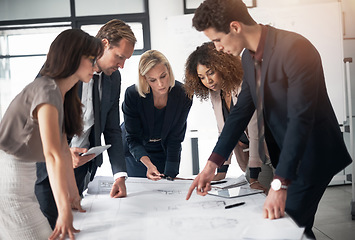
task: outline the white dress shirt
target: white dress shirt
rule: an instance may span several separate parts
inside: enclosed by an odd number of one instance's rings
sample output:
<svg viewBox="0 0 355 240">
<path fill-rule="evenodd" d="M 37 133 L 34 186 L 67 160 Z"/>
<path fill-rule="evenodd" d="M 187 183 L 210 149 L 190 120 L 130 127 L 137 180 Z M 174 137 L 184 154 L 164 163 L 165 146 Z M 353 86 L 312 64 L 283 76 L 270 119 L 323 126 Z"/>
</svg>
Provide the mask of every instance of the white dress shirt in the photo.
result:
<svg viewBox="0 0 355 240">
<path fill-rule="evenodd" d="M 94 124 L 94 120 L 93 97 L 93 88 L 94 80 L 92 79 L 87 83 L 82 83 L 82 92 L 81 101 L 83 105 L 82 109 L 83 111 L 83 123 L 84 121 L 83 132 L 81 136 L 75 135 L 72 139 L 69 146 L 71 147 L 88 148 L 90 147 L 89 137 L 91 129 Z M 98 81 L 99 81 L 98 85 L 100 101 L 102 98 L 102 74 L 100 72 Z M 126 172 L 119 172 L 114 175 L 114 180 L 120 177 L 126 177 L 128 176 Z"/>
</svg>

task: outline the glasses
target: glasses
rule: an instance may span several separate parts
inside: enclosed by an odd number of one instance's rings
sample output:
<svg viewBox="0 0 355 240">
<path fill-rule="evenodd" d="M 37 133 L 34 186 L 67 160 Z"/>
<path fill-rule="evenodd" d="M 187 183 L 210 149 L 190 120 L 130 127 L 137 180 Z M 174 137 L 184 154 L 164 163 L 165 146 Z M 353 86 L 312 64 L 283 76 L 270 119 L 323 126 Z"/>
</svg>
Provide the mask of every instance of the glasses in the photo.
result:
<svg viewBox="0 0 355 240">
<path fill-rule="evenodd" d="M 92 63 L 92 67 L 94 67 L 96 65 L 96 61 L 97 61 L 96 57 L 92 56 L 89 56 L 88 58 L 91 62 Z"/>
</svg>

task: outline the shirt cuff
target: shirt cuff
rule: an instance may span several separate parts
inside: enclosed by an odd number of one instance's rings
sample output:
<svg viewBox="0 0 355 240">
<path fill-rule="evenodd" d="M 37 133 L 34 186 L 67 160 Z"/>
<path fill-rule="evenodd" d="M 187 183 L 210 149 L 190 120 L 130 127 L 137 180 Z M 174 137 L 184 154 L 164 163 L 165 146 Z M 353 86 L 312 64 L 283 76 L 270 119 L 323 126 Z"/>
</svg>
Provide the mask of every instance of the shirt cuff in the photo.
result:
<svg viewBox="0 0 355 240">
<path fill-rule="evenodd" d="M 261 167 L 249 167 L 250 174 L 250 178 L 257 179 L 258 179 L 259 174 L 261 171 Z"/>
<path fill-rule="evenodd" d="M 214 162 L 219 167 L 223 165 L 226 159 L 220 155 L 214 152 L 213 151 L 208 160 Z"/>
<path fill-rule="evenodd" d="M 114 175 L 114 180 L 115 182 L 118 178 L 125 177 L 126 180 L 128 177 L 127 173 L 125 172 L 119 172 L 115 174 Z"/>
<path fill-rule="evenodd" d="M 223 165 L 217 169 L 217 173 L 227 173 L 229 166 L 230 165 Z"/>
</svg>

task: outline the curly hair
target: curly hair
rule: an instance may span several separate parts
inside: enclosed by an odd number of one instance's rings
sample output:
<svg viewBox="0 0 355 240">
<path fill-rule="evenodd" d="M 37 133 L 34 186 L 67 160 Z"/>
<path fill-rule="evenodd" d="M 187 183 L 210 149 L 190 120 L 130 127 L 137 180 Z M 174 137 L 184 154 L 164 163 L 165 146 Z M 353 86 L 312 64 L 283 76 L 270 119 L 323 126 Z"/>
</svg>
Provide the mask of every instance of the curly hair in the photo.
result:
<svg viewBox="0 0 355 240">
<path fill-rule="evenodd" d="M 213 42 L 207 42 L 196 48 L 196 50 L 190 54 L 185 65 L 185 72 L 184 83 L 185 90 L 188 96 L 192 99 L 194 94 L 203 101 L 209 99 L 209 89 L 205 87 L 198 76 L 197 72 L 197 68 L 198 64 L 203 65 L 212 70 L 218 73 L 221 79 L 222 83 L 221 85 L 222 93 L 223 94 L 229 93 L 237 89 L 242 83 L 243 71 L 240 58 L 229 54 L 217 51 L 214 46 Z"/>
<path fill-rule="evenodd" d="M 195 28 L 199 31 L 203 31 L 209 28 L 215 28 L 219 32 L 223 32 L 228 34 L 230 30 L 230 23 L 233 21 L 237 21 L 242 23 L 246 25 L 252 25 L 257 24 L 250 15 L 245 4 L 242 0 L 205 0 L 196 10 L 192 21 Z"/>
</svg>

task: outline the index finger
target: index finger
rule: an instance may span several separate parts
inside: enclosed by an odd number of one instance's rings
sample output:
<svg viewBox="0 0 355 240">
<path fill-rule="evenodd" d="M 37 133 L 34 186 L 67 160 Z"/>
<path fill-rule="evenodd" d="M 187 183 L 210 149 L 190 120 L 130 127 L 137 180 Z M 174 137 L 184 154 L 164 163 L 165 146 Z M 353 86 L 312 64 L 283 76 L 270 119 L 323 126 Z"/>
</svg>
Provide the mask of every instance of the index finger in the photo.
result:
<svg viewBox="0 0 355 240">
<path fill-rule="evenodd" d="M 161 177 L 159 176 L 152 175 L 150 178 L 151 180 L 156 181 L 161 180 Z"/>
<path fill-rule="evenodd" d="M 75 240 L 75 238 L 73 232 L 69 231 L 68 233 L 70 240 Z"/>
<path fill-rule="evenodd" d="M 264 206 L 263 211 L 263 216 L 264 218 L 268 218 L 268 208 L 267 210 Z"/>
<path fill-rule="evenodd" d="M 190 200 L 189 199 L 191 196 L 194 189 L 196 188 L 197 184 L 194 180 L 190 187 L 187 194 L 186 199 L 186 200 Z"/>
<path fill-rule="evenodd" d="M 80 203 L 76 205 L 75 208 L 77 211 L 82 212 L 86 212 L 86 210 L 82 208 L 81 204 Z"/>
<path fill-rule="evenodd" d="M 58 238 L 60 234 L 57 228 L 55 228 L 49 238 L 48 237 L 49 240 L 56 239 Z"/>
<path fill-rule="evenodd" d="M 60 240 L 65 240 L 67 233 L 66 229 L 63 230 L 65 231 L 62 231 L 59 237 Z M 72 238 L 71 240 L 73 240 Z"/>
<path fill-rule="evenodd" d="M 125 197 L 125 195 L 123 191 L 116 191 L 118 192 L 114 192 L 110 193 L 110 196 L 113 198 L 120 198 Z"/>
<path fill-rule="evenodd" d="M 157 170 L 152 172 L 151 173 L 151 180 L 155 181 L 160 180 L 163 178 L 160 176 L 164 175 L 162 174 Z"/>
</svg>

